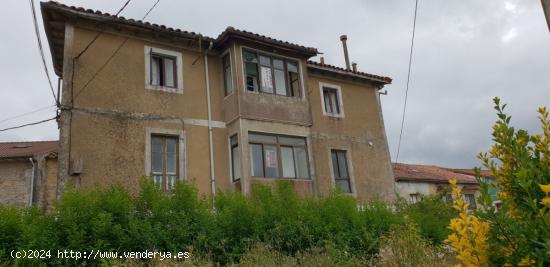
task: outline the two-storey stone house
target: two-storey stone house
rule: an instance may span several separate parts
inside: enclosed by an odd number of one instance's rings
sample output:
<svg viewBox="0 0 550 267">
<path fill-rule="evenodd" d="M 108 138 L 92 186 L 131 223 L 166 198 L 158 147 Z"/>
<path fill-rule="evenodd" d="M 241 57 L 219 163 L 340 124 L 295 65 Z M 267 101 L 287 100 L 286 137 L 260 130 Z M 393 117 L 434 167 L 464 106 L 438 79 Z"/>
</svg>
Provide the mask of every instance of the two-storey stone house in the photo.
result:
<svg viewBox="0 0 550 267">
<path fill-rule="evenodd" d="M 121 183 L 136 192 L 140 176 L 149 176 L 164 190 L 168 190 L 179 180 L 194 180 L 201 193 L 214 194 L 219 190 L 249 193 L 254 183 L 270 183 L 277 180 L 289 180 L 300 193 L 325 194 L 336 188 L 364 200 L 372 198 L 393 199 L 395 194 L 393 177 L 378 91 L 392 81 L 388 78 L 307 60 L 319 54 L 316 48 L 302 46 L 229 27 L 216 38 L 91 10 L 66 6 L 55 2 L 41 3 L 42 14 L 56 74 L 61 78 L 59 172 L 58 194 L 62 193 L 67 182 L 83 187 Z"/>
</svg>

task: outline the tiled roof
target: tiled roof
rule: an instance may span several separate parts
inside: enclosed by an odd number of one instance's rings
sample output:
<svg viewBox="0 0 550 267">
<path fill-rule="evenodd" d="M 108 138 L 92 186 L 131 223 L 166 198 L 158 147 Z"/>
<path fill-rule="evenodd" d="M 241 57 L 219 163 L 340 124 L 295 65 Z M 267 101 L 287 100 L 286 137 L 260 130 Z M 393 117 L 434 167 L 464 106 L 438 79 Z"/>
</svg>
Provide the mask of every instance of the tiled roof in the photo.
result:
<svg viewBox="0 0 550 267">
<path fill-rule="evenodd" d="M 0 158 L 11 158 L 26 157 L 30 157 L 38 155 L 45 155 L 51 157 L 57 157 L 58 147 L 59 141 L 32 141 L 28 142 L 0 142 Z"/>
<path fill-rule="evenodd" d="M 449 169 L 449 170 L 454 172 L 468 175 L 475 176 L 475 171 L 472 169 Z M 489 178 L 495 178 L 491 175 L 491 171 L 489 170 L 480 170 L 480 174 L 482 177 Z"/>
<path fill-rule="evenodd" d="M 474 176 L 455 172 L 443 167 L 434 166 L 426 165 L 410 164 L 398 163 L 392 163 L 393 167 L 394 177 L 396 181 L 424 182 L 431 183 L 442 183 L 446 184 L 451 178 L 455 178 L 459 184 L 478 184 L 478 183 Z"/>
<path fill-rule="evenodd" d="M 339 72 L 344 75 L 349 75 L 353 76 L 354 75 L 360 77 L 366 78 L 370 80 L 376 81 L 385 84 L 390 84 L 392 81 L 392 79 L 388 77 L 375 75 L 373 74 L 368 73 L 359 71 L 347 70 L 345 68 L 339 67 L 333 65 L 312 61 L 308 61 L 308 66 L 314 67 L 323 68 L 329 71 L 334 71 Z"/>
<path fill-rule="evenodd" d="M 216 43 L 221 43 L 225 42 L 228 38 L 232 36 L 236 36 L 254 39 L 254 40 L 258 40 L 275 45 L 286 47 L 298 50 L 302 52 L 311 56 L 314 56 L 318 54 L 318 50 L 312 47 L 308 47 L 289 42 L 276 39 L 266 36 L 251 32 L 243 30 L 236 29 L 232 26 L 228 26 L 216 39 Z"/>
<path fill-rule="evenodd" d="M 41 2 L 42 8 L 49 8 L 67 11 L 72 11 L 77 13 L 81 15 L 86 15 L 84 14 L 93 15 L 96 19 L 99 17 L 103 18 L 105 22 L 114 22 L 132 25 L 133 26 L 137 26 L 149 29 L 151 30 L 167 32 L 175 34 L 185 35 L 187 37 L 201 37 L 207 41 L 214 40 L 213 38 L 205 36 L 199 33 L 191 32 L 179 29 L 156 24 L 145 21 L 132 19 L 131 18 L 127 19 L 122 16 L 117 16 L 102 12 L 98 10 L 87 9 L 80 7 L 70 6 L 54 1 L 50 1 L 46 2 Z"/>
</svg>

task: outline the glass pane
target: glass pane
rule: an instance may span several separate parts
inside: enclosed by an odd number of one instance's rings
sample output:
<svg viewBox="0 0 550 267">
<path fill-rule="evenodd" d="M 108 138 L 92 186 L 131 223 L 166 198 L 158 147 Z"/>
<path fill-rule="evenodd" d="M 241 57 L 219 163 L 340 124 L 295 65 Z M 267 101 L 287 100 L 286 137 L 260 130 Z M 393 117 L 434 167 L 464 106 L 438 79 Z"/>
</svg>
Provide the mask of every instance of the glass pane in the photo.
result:
<svg viewBox="0 0 550 267">
<path fill-rule="evenodd" d="M 256 63 L 258 62 L 257 59 L 256 54 L 249 52 L 245 51 L 244 54 L 245 61 L 250 62 Z"/>
<path fill-rule="evenodd" d="M 284 69 L 284 65 L 283 61 L 278 59 L 274 59 L 273 62 L 274 67 L 277 69 L 285 70 Z"/>
<path fill-rule="evenodd" d="M 329 95 L 332 107 L 332 112 L 335 113 L 339 113 L 339 106 L 337 95 L 338 94 L 334 91 L 332 91 Z"/>
<path fill-rule="evenodd" d="M 162 142 L 162 138 L 153 136 L 151 139 L 152 152 L 151 153 L 151 171 L 154 172 L 162 173 L 163 168 L 162 151 L 163 153 Z"/>
<path fill-rule="evenodd" d="M 306 141 L 305 138 L 301 137 L 293 137 L 283 136 L 279 136 L 278 139 L 280 144 L 293 145 L 306 145 Z"/>
<path fill-rule="evenodd" d="M 168 153 L 167 156 L 167 161 L 166 172 L 169 173 L 176 173 L 177 167 L 177 165 L 176 154 Z"/>
<path fill-rule="evenodd" d="M 269 57 L 264 56 L 260 56 L 260 64 L 263 66 L 269 66 L 267 67 L 271 66 L 271 61 Z"/>
<path fill-rule="evenodd" d="M 308 165 L 309 167 L 307 155 L 305 148 L 299 148 L 295 147 L 294 150 L 295 156 L 294 154 L 295 159 L 295 163 L 297 170 L 297 177 L 302 178 L 309 178 L 309 172 Z"/>
<path fill-rule="evenodd" d="M 237 138 L 238 136 L 236 135 L 234 135 L 230 137 L 230 142 L 231 146 L 236 145 L 238 144 L 238 140 Z"/>
<path fill-rule="evenodd" d="M 271 135 L 267 135 L 255 133 L 249 133 L 249 141 L 252 142 L 259 142 L 266 143 L 264 142 L 271 143 L 276 143 L 277 141 L 276 136 Z"/>
<path fill-rule="evenodd" d="M 160 188 L 162 187 L 162 175 L 155 175 L 154 174 L 153 179 L 154 184 Z"/>
<path fill-rule="evenodd" d="M 276 90 L 276 94 L 281 95 L 287 95 L 286 84 L 285 78 L 285 74 L 283 70 L 277 70 L 277 69 L 274 71 L 275 75 L 275 80 Z"/>
<path fill-rule="evenodd" d="M 273 93 L 273 80 L 272 75 L 271 68 L 262 66 L 261 69 L 261 87 L 263 92 L 272 93 Z"/>
<path fill-rule="evenodd" d="M 297 176 L 296 175 L 294 163 L 294 155 L 292 147 L 281 147 L 282 168 L 283 170 L 283 177 L 289 178 L 293 178 Z"/>
<path fill-rule="evenodd" d="M 250 91 L 258 91 L 258 76 L 257 65 L 253 63 L 246 63 L 246 72 L 247 78 L 246 76 L 247 89 Z"/>
<path fill-rule="evenodd" d="M 264 145 L 264 149 L 265 169 L 265 177 L 279 177 L 278 172 L 278 162 L 277 151 L 277 147 L 273 145 Z"/>
<path fill-rule="evenodd" d="M 287 62 L 287 69 L 289 72 L 293 72 L 297 73 L 298 71 L 297 64 L 292 62 Z"/>
<path fill-rule="evenodd" d="M 300 86 L 298 73 L 290 72 L 289 70 L 288 74 L 288 78 L 289 80 L 290 90 L 291 96 L 299 96 L 300 94 Z"/>
<path fill-rule="evenodd" d="M 238 147 L 233 147 L 231 150 L 232 161 L 233 175 L 233 179 L 236 180 L 240 178 L 241 176 L 241 175 L 240 156 L 238 151 Z"/>
<path fill-rule="evenodd" d="M 164 85 L 170 87 L 175 87 L 176 82 L 175 79 L 175 60 L 171 58 L 164 58 L 163 62 L 164 62 L 165 83 Z"/>
<path fill-rule="evenodd" d="M 333 174 L 335 178 L 339 178 L 340 177 L 339 173 L 338 164 L 337 153 L 336 151 L 332 151 L 331 154 L 333 170 Z"/>
<path fill-rule="evenodd" d="M 177 140 L 178 139 L 169 137 L 165 139 L 167 140 L 166 141 L 167 153 L 172 154 L 176 154 L 177 148 Z"/>
<path fill-rule="evenodd" d="M 177 179 L 176 180 L 176 175 L 168 175 L 167 180 L 167 185 L 166 185 L 168 190 L 175 188 L 176 181 Z"/>
<path fill-rule="evenodd" d="M 351 189 L 349 180 L 336 180 L 336 187 L 340 189 L 343 193 L 351 193 Z"/>
<path fill-rule="evenodd" d="M 347 165 L 346 154 L 344 151 L 340 151 L 337 153 L 338 157 L 338 163 L 340 175 L 340 177 L 349 177 L 348 172 Z"/>
<path fill-rule="evenodd" d="M 252 176 L 263 177 L 264 177 L 264 171 L 262 152 L 262 145 L 251 144 L 250 147 L 251 168 L 251 170 Z"/>
<path fill-rule="evenodd" d="M 328 92 L 326 91 L 324 91 L 323 98 L 324 96 L 325 112 L 330 113 L 332 113 L 332 109 L 331 100 Z"/>
<path fill-rule="evenodd" d="M 151 81 L 150 81 L 152 85 L 159 85 L 160 79 L 159 80 L 160 69 L 160 65 L 161 59 L 158 57 L 156 57 L 152 56 L 151 59 Z"/>
<path fill-rule="evenodd" d="M 224 69 L 224 75 L 225 83 L 226 95 L 228 95 L 232 94 L 233 90 L 232 75 L 230 66 L 229 66 Z"/>
</svg>

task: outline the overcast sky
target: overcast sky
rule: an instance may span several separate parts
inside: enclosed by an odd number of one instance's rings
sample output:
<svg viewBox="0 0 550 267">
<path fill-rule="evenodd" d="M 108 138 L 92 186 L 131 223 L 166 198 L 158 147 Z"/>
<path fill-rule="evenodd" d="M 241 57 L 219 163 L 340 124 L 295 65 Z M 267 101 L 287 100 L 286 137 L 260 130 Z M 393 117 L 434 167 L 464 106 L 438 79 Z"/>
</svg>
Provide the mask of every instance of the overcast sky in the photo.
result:
<svg viewBox="0 0 550 267">
<path fill-rule="evenodd" d="M 535 110 L 541 106 L 550 106 L 550 34 L 545 21 L 540 1 L 464 0 L 445 1 L 433 0 L 419 0 L 416 38 L 405 126 L 399 162 L 405 162 L 469 168 L 480 165 L 475 155 L 491 146 L 491 126 L 496 117 L 492 108 L 492 98 L 497 95 L 506 103 L 514 125 L 531 131 L 539 131 Z M 414 0 L 358 1 L 288 1 L 196 1 L 162 0 L 148 17 L 148 21 L 215 37 L 229 25 L 284 40 L 318 48 L 323 54 L 327 63 L 342 66 L 344 62 L 339 35 L 347 34 L 351 61 L 357 62 L 360 70 L 393 78 L 393 84 L 386 86 L 389 94 L 381 99 L 392 161 L 396 153 L 403 105 L 414 8 Z M 28 1 L 4 0 L 0 12 L 0 59 L 0 129 L 54 117 L 53 98 L 49 90 L 39 55 Z M 49 122 L 41 125 L 0 133 L 0 141 L 55 140 L 59 137 L 56 122 Z M 75 0 L 62 3 L 114 13 L 121 7 L 125 0 Z M 133 0 L 121 15 L 140 19 L 155 0 Z M 54 73 L 40 14 L 38 16 L 49 69 L 55 86 L 58 80 Z M 11 120 L 5 119 L 45 107 L 41 111 Z"/>
</svg>

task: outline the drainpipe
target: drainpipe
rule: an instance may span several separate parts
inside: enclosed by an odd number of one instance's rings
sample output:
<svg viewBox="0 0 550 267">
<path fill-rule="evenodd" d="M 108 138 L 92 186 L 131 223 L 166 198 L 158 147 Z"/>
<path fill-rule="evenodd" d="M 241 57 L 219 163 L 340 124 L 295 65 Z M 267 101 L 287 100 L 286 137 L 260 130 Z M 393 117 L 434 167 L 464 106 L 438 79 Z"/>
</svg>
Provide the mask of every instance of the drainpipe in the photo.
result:
<svg viewBox="0 0 550 267">
<path fill-rule="evenodd" d="M 34 189 L 35 177 L 35 164 L 32 157 L 30 157 L 29 160 L 32 166 L 31 179 L 30 193 L 29 198 L 29 206 L 32 206 L 33 202 Z"/>
<path fill-rule="evenodd" d="M 206 82 L 207 101 L 208 123 L 208 133 L 209 145 L 210 167 L 210 172 L 212 199 L 214 200 L 216 192 L 215 175 L 215 168 L 213 144 L 212 129 L 211 101 L 210 90 L 209 76 L 208 65 L 208 60 L 207 56 L 208 52 L 213 47 L 213 42 L 211 41 L 207 50 L 205 50 L 204 55 L 205 76 Z"/>
</svg>

